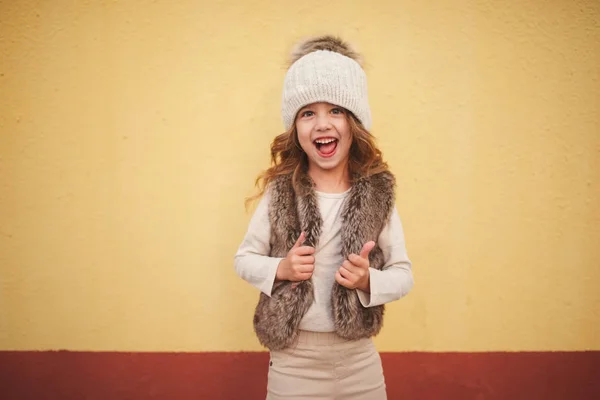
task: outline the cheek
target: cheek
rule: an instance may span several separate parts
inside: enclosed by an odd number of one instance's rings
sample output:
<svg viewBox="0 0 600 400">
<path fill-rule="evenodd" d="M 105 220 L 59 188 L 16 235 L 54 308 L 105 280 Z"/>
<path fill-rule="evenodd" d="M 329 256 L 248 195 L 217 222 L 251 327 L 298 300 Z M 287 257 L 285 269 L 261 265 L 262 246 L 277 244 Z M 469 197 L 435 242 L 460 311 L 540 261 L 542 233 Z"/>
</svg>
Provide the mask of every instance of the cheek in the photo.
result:
<svg viewBox="0 0 600 400">
<path fill-rule="evenodd" d="M 350 132 L 350 129 L 347 123 L 340 127 L 341 128 L 337 131 L 340 133 L 342 145 L 344 149 L 348 149 L 351 147 L 352 141 L 352 136 Z"/>
<path fill-rule="evenodd" d="M 302 125 L 297 124 L 296 128 L 299 142 L 305 153 L 312 144 L 311 140 L 310 139 L 310 131 L 306 129 L 303 129 Z"/>
</svg>

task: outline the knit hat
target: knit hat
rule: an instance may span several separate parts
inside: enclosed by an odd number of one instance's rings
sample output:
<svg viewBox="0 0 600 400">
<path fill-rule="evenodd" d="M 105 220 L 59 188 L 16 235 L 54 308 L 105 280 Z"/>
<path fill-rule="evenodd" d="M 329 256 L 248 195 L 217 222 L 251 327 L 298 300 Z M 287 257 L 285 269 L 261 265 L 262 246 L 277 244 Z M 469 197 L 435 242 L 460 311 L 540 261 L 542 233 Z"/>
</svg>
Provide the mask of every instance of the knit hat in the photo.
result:
<svg viewBox="0 0 600 400">
<path fill-rule="evenodd" d="M 309 104 L 317 102 L 327 102 L 344 108 L 352 112 L 368 131 L 371 126 L 371 115 L 368 100 L 366 75 L 360 63 L 362 59 L 350 46 L 339 39 L 331 36 L 324 36 L 309 39 L 298 44 L 291 55 L 292 64 L 285 75 L 282 100 L 282 116 L 286 131 L 294 124 L 296 115 L 301 108 Z"/>
</svg>

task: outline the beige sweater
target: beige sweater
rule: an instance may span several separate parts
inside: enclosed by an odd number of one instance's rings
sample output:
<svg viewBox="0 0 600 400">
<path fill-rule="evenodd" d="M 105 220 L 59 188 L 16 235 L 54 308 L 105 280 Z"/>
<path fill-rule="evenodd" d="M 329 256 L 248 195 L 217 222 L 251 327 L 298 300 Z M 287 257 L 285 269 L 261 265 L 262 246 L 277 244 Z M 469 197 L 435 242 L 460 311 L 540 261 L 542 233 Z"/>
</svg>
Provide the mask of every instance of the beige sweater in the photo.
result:
<svg viewBox="0 0 600 400">
<path fill-rule="evenodd" d="M 344 261 L 340 253 L 341 245 L 341 220 L 340 216 L 347 193 L 333 194 L 316 192 L 323 222 L 322 231 L 315 253 L 315 267 L 312 277 L 314 288 L 314 301 L 301 322 L 299 329 L 320 332 L 334 332 L 333 316 L 331 309 L 331 291 L 335 281 L 335 274 Z M 384 304 L 399 299 L 408 293 L 414 284 L 411 269 L 411 263 L 407 255 L 402 225 L 395 207 L 392 214 L 378 239 L 378 244 L 383 252 L 385 262 L 382 271 L 370 268 L 370 294 L 356 290 L 362 305 L 368 307 Z M 235 256 L 234 265 L 239 276 L 270 297 L 280 258 L 270 257 L 270 224 L 268 214 L 269 192 L 260 201 L 251 220 L 246 234 Z"/>
</svg>

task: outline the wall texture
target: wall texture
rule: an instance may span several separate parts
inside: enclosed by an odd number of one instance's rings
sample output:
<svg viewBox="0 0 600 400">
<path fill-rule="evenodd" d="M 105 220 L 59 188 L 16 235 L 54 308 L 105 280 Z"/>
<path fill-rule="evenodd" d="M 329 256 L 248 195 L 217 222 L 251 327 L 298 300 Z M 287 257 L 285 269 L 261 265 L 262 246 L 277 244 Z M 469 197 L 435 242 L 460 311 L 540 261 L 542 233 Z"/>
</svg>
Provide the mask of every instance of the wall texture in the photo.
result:
<svg viewBox="0 0 600 400">
<path fill-rule="evenodd" d="M 54 2 L 0 0 L 0 351 L 0 364 L 23 381 L 45 371 L 19 369 L 19 357 L 59 357 L 58 349 L 87 354 L 105 350 L 131 358 L 135 352 L 221 354 L 262 350 L 252 333 L 251 318 L 258 293 L 234 274 L 232 259 L 250 218 L 242 203 L 253 191 L 253 178 L 268 165 L 268 145 L 283 130 L 278 107 L 287 54 L 293 42 L 307 35 L 333 32 L 356 44 L 366 58 L 375 136 L 399 181 L 397 205 L 403 221 L 416 281 L 412 294 L 388 307 L 385 329 L 375 342 L 391 361 L 404 351 L 422 355 L 458 353 L 524 352 L 567 354 L 586 350 L 581 368 L 597 368 L 600 345 L 600 100 L 600 5 L 594 1 L 393 1 L 347 2 L 195 1 Z M 437 358 L 427 359 L 433 369 Z M 459 387 L 478 387 L 472 382 Z"/>
</svg>

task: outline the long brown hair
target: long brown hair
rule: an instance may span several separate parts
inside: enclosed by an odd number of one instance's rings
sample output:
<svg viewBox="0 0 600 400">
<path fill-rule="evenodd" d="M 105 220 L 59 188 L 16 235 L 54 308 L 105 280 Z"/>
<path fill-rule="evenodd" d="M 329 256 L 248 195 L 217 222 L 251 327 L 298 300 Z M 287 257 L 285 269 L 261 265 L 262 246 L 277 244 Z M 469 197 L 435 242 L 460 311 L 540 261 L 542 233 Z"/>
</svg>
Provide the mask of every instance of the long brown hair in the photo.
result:
<svg viewBox="0 0 600 400">
<path fill-rule="evenodd" d="M 308 159 L 299 142 L 295 123 L 289 130 L 275 137 L 271 145 L 271 167 L 261 173 L 257 178 L 255 183 L 259 193 L 246 199 L 246 206 L 263 195 L 271 182 L 278 176 L 292 174 L 292 181 L 295 188 L 299 174 L 308 167 Z M 383 160 L 382 153 L 376 145 L 374 136 L 369 132 L 351 112 L 346 110 L 346 116 L 348 120 L 352 141 L 349 153 L 348 169 L 350 178 L 354 181 L 358 179 L 389 170 L 388 165 Z"/>
</svg>

